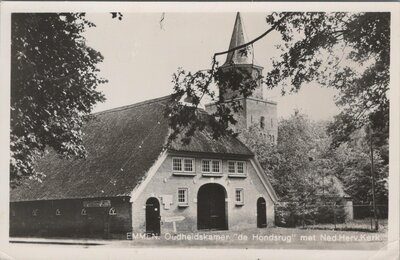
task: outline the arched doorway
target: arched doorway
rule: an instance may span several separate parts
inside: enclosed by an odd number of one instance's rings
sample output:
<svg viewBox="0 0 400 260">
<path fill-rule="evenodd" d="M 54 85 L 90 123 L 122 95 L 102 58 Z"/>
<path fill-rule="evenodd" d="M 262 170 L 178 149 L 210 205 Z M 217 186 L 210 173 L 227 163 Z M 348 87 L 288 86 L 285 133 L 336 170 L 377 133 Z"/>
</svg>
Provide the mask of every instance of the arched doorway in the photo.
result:
<svg viewBox="0 0 400 260">
<path fill-rule="evenodd" d="M 198 226 L 197 224 L 199 230 L 224 230 L 228 229 L 227 215 L 226 208 L 226 191 L 224 187 L 218 184 L 206 184 L 200 187 L 197 198 L 197 206 Z"/>
<path fill-rule="evenodd" d="M 157 198 L 151 197 L 146 202 L 146 233 L 149 235 L 156 235 L 156 236 L 160 235 L 160 204 Z"/>
<path fill-rule="evenodd" d="M 267 227 L 266 209 L 266 202 L 264 198 L 260 197 L 257 201 L 257 227 L 259 228 L 263 228 Z"/>
</svg>

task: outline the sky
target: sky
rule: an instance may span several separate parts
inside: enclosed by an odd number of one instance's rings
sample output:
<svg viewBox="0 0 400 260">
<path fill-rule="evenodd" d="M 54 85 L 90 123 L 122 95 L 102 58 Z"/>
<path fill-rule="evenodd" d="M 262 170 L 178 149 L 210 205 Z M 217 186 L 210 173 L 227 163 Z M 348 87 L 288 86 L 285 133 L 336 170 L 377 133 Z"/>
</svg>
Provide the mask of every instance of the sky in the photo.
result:
<svg viewBox="0 0 400 260">
<path fill-rule="evenodd" d="M 97 26 L 89 29 L 84 33 L 89 46 L 101 52 L 105 60 L 99 65 L 100 75 L 110 81 L 99 88 L 105 95 L 107 100 L 103 103 L 96 105 L 94 112 L 131 104 L 150 99 L 172 94 L 172 75 L 180 67 L 192 71 L 210 68 L 212 53 L 228 50 L 236 13 L 187 13 L 165 13 L 163 22 L 159 23 L 163 13 L 123 13 L 123 20 L 112 19 L 110 13 L 87 14 L 87 18 Z M 320 87 L 315 82 L 301 88 L 299 93 L 281 97 L 279 89 L 267 90 L 264 86 L 264 98 L 278 102 L 278 118 L 287 118 L 297 109 L 306 114 L 313 120 L 328 120 L 338 113 L 338 109 L 334 103 L 335 90 Z M 255 63 L 264 67 L 264 74 L 271 68 L 272 58 L 280 55 L 275 46 L 282 43 L 279 34 L 274 32 L 254 44 Z M 265 21 L 266 13 L 256 13 L 241 13 L 243 24 L 248 40 L 257 37 L 269 28 Z M 222 55 L 219 60 L 222 64 L 227 57 Z"/>
</svg>

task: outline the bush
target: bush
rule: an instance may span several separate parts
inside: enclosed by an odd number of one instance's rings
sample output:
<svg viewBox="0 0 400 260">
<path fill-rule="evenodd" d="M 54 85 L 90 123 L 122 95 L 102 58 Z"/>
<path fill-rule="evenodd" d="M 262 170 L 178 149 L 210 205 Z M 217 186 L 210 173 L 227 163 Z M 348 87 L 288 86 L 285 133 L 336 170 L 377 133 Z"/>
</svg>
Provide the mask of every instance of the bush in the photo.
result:
<svg viewBox="0 0 400 260">
<path fill-rule="evenodd" d="M 275 223 L 277 226 L 284 227 L 295 227 L 299 224 L 301 223 L 302 218 L 298 211 L 298 206 L 292 203 L 289 203 L 283 206 L 277 206 L 275 210 Z"/>
<path fill-rule="evenodd" d="M 275 222 L 277 226 L 284 227 L 294 227 L 302 225 L 313 224 L 341 223 L 345 222 L 346 213 L 342 204 L 339 204 L 335 206 L 331 205 L 324 205 L 309 207 L 299 206 L 293 203 L 287 203 L 287 204 L 276 207 L 275 212 Z"/>
<path fill-rule="evenodd" d="M 315 222 L 319 224 L 335 223 L 344 223 L 346 217 L 346 213 L 344 209 L 343 205 L 338 205 L 334 206 L 329 205 L 323 206 L 321 206 L 317 207 L 315 214 Z"/>
</svg>

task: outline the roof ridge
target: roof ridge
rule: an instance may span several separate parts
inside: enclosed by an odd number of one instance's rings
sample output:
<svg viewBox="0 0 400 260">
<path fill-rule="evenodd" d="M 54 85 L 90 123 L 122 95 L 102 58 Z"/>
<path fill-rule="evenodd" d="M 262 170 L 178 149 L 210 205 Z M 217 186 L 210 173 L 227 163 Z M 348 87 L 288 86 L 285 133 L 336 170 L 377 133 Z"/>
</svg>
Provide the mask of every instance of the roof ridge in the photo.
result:
<svg viewBox="0 0 400 260">
<path fill-rule="evenodd" d="M 149 104 L 154 103 L 171 98 L 172 95 L 169 95 L 165 96 L 147 100 L 132 104 L 114 108 L 109 109 L 93 113 L 92 114 L 92 115 L 96 115 L 110 113 L 121 111 L 137 107 Z"/>
</svg>

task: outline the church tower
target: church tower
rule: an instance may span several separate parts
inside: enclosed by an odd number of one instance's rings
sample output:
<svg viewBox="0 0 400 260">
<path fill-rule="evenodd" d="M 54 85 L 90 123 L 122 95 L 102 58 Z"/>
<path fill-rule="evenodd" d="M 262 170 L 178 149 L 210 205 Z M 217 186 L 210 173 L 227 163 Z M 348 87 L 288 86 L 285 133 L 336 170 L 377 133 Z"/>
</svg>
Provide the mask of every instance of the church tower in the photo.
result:
<svg viewBox="0 0 400 260">
<path fill-rule="evenodd" d="M 235 128 L 240 134 L 240 131 L 254 125 L 260 128 L 265 138 L 269 138 L 272 142 L 276 143 L 277 137 L 277 103 L 272 101 L 265 100 L 263 97 L 263 90 L 261 80 L 257 80 L 257 85 L 251 96 L 247 97 L 246 98 L 237 91 L 231 90 L 220 92 L 226 103 L 234 99 L 240 101 L 243 109 L 236 114 L 237 125 L 236 123 Z M 252 45 L 247 46 L 247 47 L 228 53 L 225 63 L 219 68 L 222 73 L 228 73 L 233 70 L 244 71 L 250 76 L 255 79 L 262 75 L 263 67 L 254 64 L 254 51 Z M 230 42 L 229 49 L 232 49 L 246 43 L 247 42 L 240 13 L 238 11 L 236 18 Z M 211 113 L 215 111 L 215 104 L 211 103 L 205 106 L 207 112 Z"/>
</svg>

